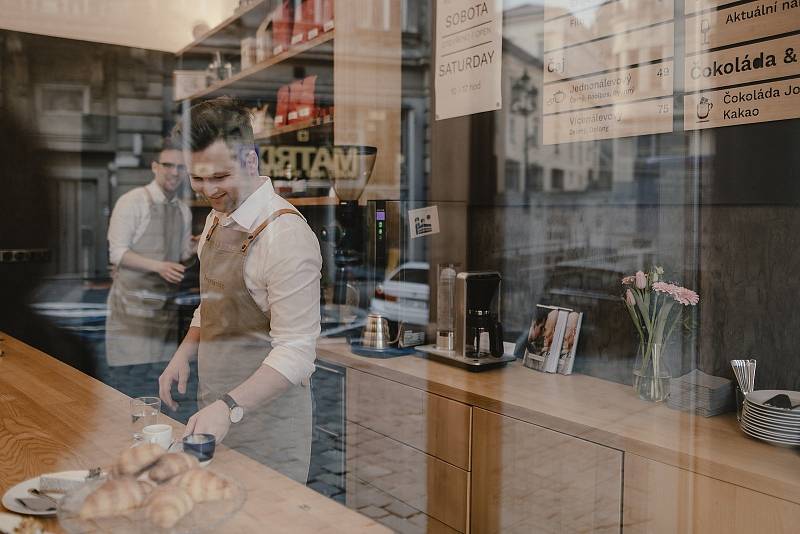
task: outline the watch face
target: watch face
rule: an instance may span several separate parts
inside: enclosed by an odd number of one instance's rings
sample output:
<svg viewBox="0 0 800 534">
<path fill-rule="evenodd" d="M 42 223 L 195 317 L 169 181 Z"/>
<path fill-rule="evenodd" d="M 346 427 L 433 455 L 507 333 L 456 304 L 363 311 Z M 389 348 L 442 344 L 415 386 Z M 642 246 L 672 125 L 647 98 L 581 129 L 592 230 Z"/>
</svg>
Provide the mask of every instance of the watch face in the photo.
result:
<svg viewBox="0 0 800 534">
<path fill-rule="evenodd" d="M 241 421 L 243 417 L 244 413 L 244 409 L 240 406 L 235 406 L 237 407 L 232 408 L 230 412 L 230 419 L 232 423 L 237 423 Z"/>
</svg>

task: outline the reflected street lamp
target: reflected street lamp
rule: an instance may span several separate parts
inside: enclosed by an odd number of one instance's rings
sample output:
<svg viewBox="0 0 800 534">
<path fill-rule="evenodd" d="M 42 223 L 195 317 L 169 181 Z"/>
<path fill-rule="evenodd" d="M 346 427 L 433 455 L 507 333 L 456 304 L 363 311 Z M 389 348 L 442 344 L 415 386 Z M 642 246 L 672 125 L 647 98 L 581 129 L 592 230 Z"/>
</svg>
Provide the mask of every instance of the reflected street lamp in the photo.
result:
<svg viewBox="0 0 800 534">
<path fill-rule="evenodd" d="M 537 105 L 538 89 L 532 86 L 530 77 L 526 68 L 522 76 L 513 82 L 512 89 L 512 94 L 511 111 L 522 116 L 524 121 L 523 165 L 523 182 L 527 187 L 528 157 L 528 144 L 530 139 L 529 128 L 529 116 L 537 111 Z"/>
</svg>

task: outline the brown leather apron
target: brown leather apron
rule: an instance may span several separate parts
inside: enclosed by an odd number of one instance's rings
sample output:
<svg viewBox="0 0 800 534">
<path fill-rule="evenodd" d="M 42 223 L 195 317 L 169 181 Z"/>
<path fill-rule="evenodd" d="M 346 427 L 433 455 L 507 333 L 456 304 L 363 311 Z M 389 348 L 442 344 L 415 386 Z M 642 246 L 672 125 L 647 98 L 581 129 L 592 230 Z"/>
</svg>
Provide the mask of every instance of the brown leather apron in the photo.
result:
<svg viewBox="0 0 800 534">
<path fill-rule="evenodd" d="M 220 226 L 217 217 L 208 233 L 200 256 L 201 332 L 198 359 L 198 401 L 201 408 L 211 404 L 243 382 L 259 369 L 271 349 L 269 333 L 270 314 L 261 310 L 246 287 L 244 267 L 249 248 L 268 225 L 278 217 L 286 214 L 301 215 L 292 209 L 283 209 L 275 212 L 252 233 Z M 301 483 L 306 484 L 310 459 L 312 418 L 310 389 L 306 384 L 292 387 L 282 395 L 260 408 L 246 412 L 242 422 L 231 425 L 223 444 L 275 469 Z"/>
<path fill-rule="evenodd" d="M 169 295 L 177 286 L 167 282 L 157 273 L 139 271 L 119 265 L 109 294 L 108 303 L 109 313 L 106 324 L 106 353 L 109 366 L 116 366 L 146 364 L 169 360 L 176 349 L 177 314 L 166 306 Z M 176 262 L 181 261 L 183 226 L 183 219 L 178 203 L 155 203 L 149 191 L 145 187 L 150 213 L 150 221 L 141 237 L 129 248 L 132 252 L 153 260 Z"/>
</svg>

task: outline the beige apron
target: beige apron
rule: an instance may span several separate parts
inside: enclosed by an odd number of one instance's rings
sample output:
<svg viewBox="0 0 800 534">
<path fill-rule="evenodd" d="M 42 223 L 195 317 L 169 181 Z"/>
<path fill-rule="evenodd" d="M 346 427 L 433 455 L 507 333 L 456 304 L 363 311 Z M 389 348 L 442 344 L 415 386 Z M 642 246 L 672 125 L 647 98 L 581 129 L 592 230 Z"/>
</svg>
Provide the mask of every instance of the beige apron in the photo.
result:
<svg viewBox="0 0 800 534">
<path fill-rule="evenodd" d="M 271 348 L 269 333 L 270 314 L 261 310 L 246 287 L 244 275 L 245 260 L 249 247 L 269 223 L 284 214 L 301 215 L 292 209 L 283 209 L 275 212 L 251 234 L 221 226 L 216 218 L 208 233 L 200 256 L 201 332 L 198 359 L 198 401 L 201 408 L 211 404 L 249 378 L 263 363 Z M 224 439 L 224 444 L 304 484 L 307 480 L 310 459 L 312 418 L 310 388 L 306 385 L 292 386 L 288 391 L 265 406 L 252 411 L 246 411 L 242 422 L 231 425 L 229 433 Z"/>
<path fill-rule="evenodd" d="M 158 273 L 137 271 L 120 265 L 109 293 L 108 304 L 109 313 L 106 325 L 106 353 L 109 366 L 116 366 L 146 364 L 169 360 L 176 349 L 177 313 L 166 306 L 170 292 L 176 289 L 177 285 L 166 282 Z M 181 261 L 183 226 L 183 219 L 178 203 L 155 203 L 149 191 L 145 187 L 150 213 L 150 221 L 144 232 L 129 250 L 152 260 L 176 262 Z"/>
</svg>

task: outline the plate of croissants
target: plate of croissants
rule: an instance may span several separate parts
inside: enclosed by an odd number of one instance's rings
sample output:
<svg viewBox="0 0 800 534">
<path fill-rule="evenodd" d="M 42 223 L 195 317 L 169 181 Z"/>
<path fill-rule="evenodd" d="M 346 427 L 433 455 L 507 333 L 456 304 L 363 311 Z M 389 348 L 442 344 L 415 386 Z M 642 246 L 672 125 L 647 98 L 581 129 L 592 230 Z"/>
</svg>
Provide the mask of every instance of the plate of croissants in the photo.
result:
<svg viewBox="0 0 800 534">
<path fill-rule="evenodd" d="M 58 518 L 61 525 L 68 534 L 89 533 L 128 533 L 169 534 L 197 533 L 214 531 L 242 507 L 246 497 L 244 489 L 233 480 L 209 469 L 200 467 L 196 458 L 183 452 L 167 452 L 158 445 L 146 443 L 126 450 L 120 456 L 105 478 L 91 481 L 67 493 L 59 502 Z"/>
</svg>

